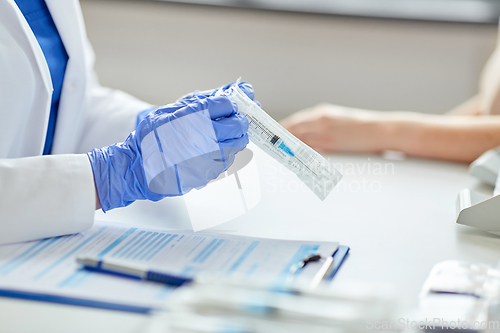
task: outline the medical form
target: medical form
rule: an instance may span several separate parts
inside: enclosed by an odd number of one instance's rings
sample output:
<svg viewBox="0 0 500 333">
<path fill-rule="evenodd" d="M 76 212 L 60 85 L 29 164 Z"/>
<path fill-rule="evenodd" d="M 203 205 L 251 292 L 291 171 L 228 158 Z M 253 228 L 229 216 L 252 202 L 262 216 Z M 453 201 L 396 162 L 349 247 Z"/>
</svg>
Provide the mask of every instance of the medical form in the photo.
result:
<svg viewBox="0 0 500 333">
<path fill-rule="evenodd" d="M 178 232 L 165 229 L 152 229 L 124 224 L 106 223 L 96 222 L 92 228 L 82 233 L 30 242 L 0 246 L 0 296 L 8 296 L 14 293 L 33 293 L 37 295 L 63 296 L 68 298 L 147 308 L 162 308 L 173 288 L 159 283 L 141 281 L 91 272 L 81 269 L 77 264 L 75 258 L 81 255 L 103 258 L 112 258 L 147 264 L 156 270 L 188 277 L 203 275 L 221 279 L 230 277 L 239 278 L 265 283 L 282 283 L 287 279 L 292 268 L 306 256 L 318 253 L 331 256 L 338 247 L 338 243 L 276 240 L 210 233 Z M 313 270 L 296 273 L 298 278 L 309 278 L 316 272 Z"/>
</svg>

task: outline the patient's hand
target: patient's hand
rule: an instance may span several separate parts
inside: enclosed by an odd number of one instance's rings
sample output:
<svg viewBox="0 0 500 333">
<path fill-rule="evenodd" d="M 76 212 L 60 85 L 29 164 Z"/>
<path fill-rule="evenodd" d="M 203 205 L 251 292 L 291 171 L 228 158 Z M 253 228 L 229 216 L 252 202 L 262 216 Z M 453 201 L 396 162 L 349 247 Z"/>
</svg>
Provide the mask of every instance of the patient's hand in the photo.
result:
<svg viewBox="0 0 500 333">
<path fill-rule="evenodd" d="M 374 153 L 390 150 L 400 151 L 413 156 L 470 163 L 487 150 L 500 145 L 500 115 L 475 115 L 474 103 L 469 103 L 469 109 L 456 115 L 429 114 L 403 111 L 385 112 L 369 111 L 326 104 L 322 104 L 299 112 L 282 121 L 283 126 L 300 139 L 313 148 L 327 153 L 334 152 L 347 152 Z"/>
<path fill-rule="evenodd" d="M 320 104 L 318 105 L 298 112 L 285 119 L 281 122 L 284 127 L 301 140 L 313 148 L 325 152 L 359 152 L 368 153 L 379 152 L 386 149 L 386 143 L 388 135 L 388 115 L 381 112 L 364 110 L 345 107 L 328 104 Z"/>
</svg>

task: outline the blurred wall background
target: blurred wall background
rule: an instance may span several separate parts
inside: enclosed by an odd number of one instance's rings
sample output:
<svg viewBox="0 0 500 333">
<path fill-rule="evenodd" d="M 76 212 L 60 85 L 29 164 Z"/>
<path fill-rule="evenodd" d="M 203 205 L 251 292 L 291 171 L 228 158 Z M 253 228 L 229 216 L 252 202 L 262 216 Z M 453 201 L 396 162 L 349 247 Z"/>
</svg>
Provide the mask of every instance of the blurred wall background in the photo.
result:
<svg viewBox="0 0 500 333">
<path fill-rule="evenodd" d="M 82 0 L 81 4 L 86 22 L 88 35 L 97 54 L 96 69 L 103 85 L 121 89 L 149 102 L 158 105 L 169 103 L 192 90 L 213 88 L 233 81 L 240 77 L 254 85 L 256 97 L 270 114 L 279 120 L 295 111 L 323 102 L 381 110 L 410 110 L 441 114 L 476 93 L 481 68 L 496 44 L 497 26 L 492 24 L 453 23 L 374 19 L 204 6 L 147 1 L 103 1 Z"/>
</svg>

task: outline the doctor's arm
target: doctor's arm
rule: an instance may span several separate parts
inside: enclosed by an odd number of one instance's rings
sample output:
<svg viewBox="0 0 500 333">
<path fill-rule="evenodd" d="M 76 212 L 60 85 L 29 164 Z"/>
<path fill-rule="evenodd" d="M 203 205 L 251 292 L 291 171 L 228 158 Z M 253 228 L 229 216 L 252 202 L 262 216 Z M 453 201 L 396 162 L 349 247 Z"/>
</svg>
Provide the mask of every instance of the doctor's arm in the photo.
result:
<svg viewBox="0 0 500 333">
<path fill-rule="evenodd" d="M 0 159 L 0 222 L 0 244 L 38 239 L 80 232 L 91 227 L 94 219 L 95 205 L 95 190 L 91 167 L 88 158 L 85 154 L 52 155 L 7 159 Z"/>
<path fill-rule="evenodd" d="M 411 112 L 377 112 L 343 107 L 327 104 L 323 104 L 297 113 L 284 120 L 282 124 L 293 134 L 310 146 L 321 151 L 330 153 L 337 152 L 377 153 L 387 150 L 396 150 L 414 156 L 463 162 L 471 162 L 487 150 L 500 145 L 500 116 L 484 115 L 474 115 L 481 114 L 476 101 L 471 100 L 456 109 L 454 113 L 459 115 L 436 115 Z"/>
<path fill-rule="evenodd" d="M 147 200 L 158 201 L 165 197 L 182 195 L 193 189 L 205 186 L 233 163 L 236 154 L 248 144 L 248 122 L 245 116 L 237 112 L 237 105 L 226 95 L 205 95 L 195 94 L 149 113 L 123 142 L 91 151 L 87 154 L 48 155 L 23 158 L 0 159 L 0 244 L 40 239 L 80 232 L 92 227 L 95 209 L 102 207 L 104 211 L 128 205 L 136 200 Z M 253 98 L 253 91 L 250 85 L 241 82 L 240 86 Z"/>
<path fill-rule="evenodd" d="M 126 206 L 137 200 L 146 200 L 157 201 L 167 197 L 184 195 L 193 189 L 202 188 L 232 165 L 236 154 L 248 145 L 248 121 L 243 114 L 238 113 L 237 105 L 226 92 L 233 84 L 204 92 L 197 92 L 185 96 L 174 103 L 163 106 L 147 114 L 123 142 L 99 149 L 93 149 L 88 155 L 93 172 L 96 192 L 96 208 L 100 207 L 105 211 Z M 247 83 L 242 82 L 238 85 L 253 100 L 253 88 Z"/>
</svg>

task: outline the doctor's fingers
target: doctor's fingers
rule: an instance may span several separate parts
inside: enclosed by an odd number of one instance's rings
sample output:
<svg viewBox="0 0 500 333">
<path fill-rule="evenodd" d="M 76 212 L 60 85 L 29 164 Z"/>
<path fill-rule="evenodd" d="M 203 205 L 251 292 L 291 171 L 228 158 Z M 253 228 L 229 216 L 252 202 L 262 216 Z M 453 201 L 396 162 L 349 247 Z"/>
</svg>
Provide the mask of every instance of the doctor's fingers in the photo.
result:
<svg viewBox="0 0 500 333">
<path fill-rule="evenodd" d="M 184 100 L 185 101 L 192 101 L 198 98 L 206 98 L 211 96 L 215 96 L 226 91 L 236 84 L 236 82 L 232 82 L 232 83 L 213 89 L 202 91 L 195 91 L 180 98 L 178 101 Z M 252 85 L 247 82 L 239 82 L 238 86 L 249 98 L 254 99 L 254 91 Z"/>
<path fill-rule="evenodd" d="M 214 89 L 205 90 L 203 91 L 197 90 L 181 97 L 178 101 L 184 100 L 185 101 L 195 100 L 197 98 L 205 98 L 216 95 L 216 92 L 221 90 L 223 91 L 229 88 L 233 83 L 231 83 Z"/>
<path fill-rule="evenodd" d="M 177 100 L 176 102 L 168 104 L 159 108 L 164 113 L 171 113 L 180 109 L 188 106 L 194 111 L 199 111 L 207 108 L 208 105 L 210 107 L 209 100 L 214 100 L 215 104 L 222 104 L 217 107 L 211 106 L 216 108 L 213 110 L 219 112 L 223 109 L 228 106 L 233 110 L 233 106 L 224 104 L 219 101 L 220 97 L 215 97 L 216 88 L 212 90 L 204 91 L 203 92 L 197 91 L 184 96 Z"/>
<path fill-rule="evenodd" d="M 238 108 L 236 103 L 227 95 L 219 95 L 221 96 L 209 97 L 205 100 L 201 100 L 197 103 L 190 104 L 190 106 L 195 106 L 195 108 L 203 109 L 205 103 L 209 112 L 211 120 L 219 120 L 222 118 L 229 117 L 236 113 Z"/>
<path fill-rule="evenodd" d="M 243 93 L 252 100 L 254 100 L 254 91 L 252 85 L 247 82 L 241 82 L 237 84 L 239 85 L 238 86 Z M 218 96 L 226 94 L 230 88 L 234 86 L 237 83 L 232 83 L 224 87 L 219 88 L 215 93 L 214 96 Z M 256 102 L 258 103 L 260 107 L 260 103 Z"/>
<path fill-rule="evenodd" d="M 238 85 L 238 86 L 250 99 L 254 100 L 254 90 L 252 86 L 252 85 L 247 82 L 240 82 Z M 257 102 L 259 105 L 260 107 L 260 103 Z"/>
<path fill-rule="evenodd" d="M 211 97 L 204 99 L 197 99 L 192 103 L 186 105 L 182 102 L 177 103 L 177 102 L 172 105 L 168 105 L 155 111 L 156 120 L 161 124 L 195 113 L 203 111 L 204 115 L 211 120 L 215 120 L 219 118 L 228 117 L 235 113 L 237 109 L 237 105 L 227 96 L 219 96 L 217 97 Z M 168 112 L 171 110 L 176 110 L 173 112 Z"/>
<path fill-rule="evenodd" d="M 222 118 L 212 121 L 213 128 L 214 128 L 217 140 L 220 142 L 243 137 L 248 131 L 249 123 L 245 115 L 238 113 L 233 113 L 230 117 Z"/>
<path fill-rule="evenodd" d="M 174 103 L 162 106 L 161 106 L 152 113 L 158 116 L 165 114 L 169 114 L 174 112 L 180 109 L 181 108 L 186 106 L 187 105 L 182 105 Z"/>
</svg>

